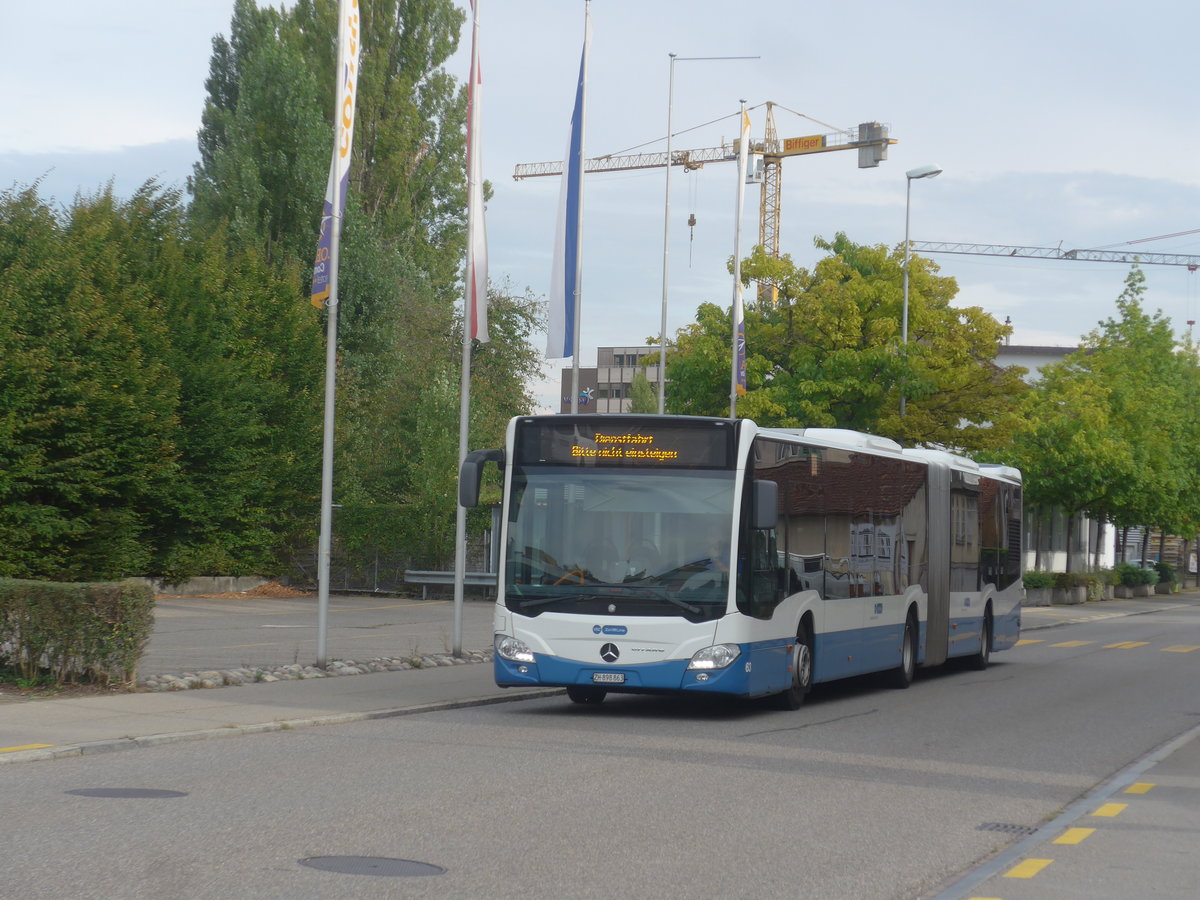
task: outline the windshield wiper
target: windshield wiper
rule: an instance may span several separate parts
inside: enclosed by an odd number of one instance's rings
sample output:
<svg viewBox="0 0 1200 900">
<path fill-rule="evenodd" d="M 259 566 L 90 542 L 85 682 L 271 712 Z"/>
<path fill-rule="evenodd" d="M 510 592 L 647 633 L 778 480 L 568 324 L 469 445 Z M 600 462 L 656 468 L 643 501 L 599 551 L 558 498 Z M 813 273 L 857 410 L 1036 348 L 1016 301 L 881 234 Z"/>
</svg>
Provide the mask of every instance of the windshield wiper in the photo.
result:
<svg viewBox="0 0 1200 900">
<path fill-rule="evenodd" d="M 605 599 L 602 595 L 588 593 L 590 594 L 559 594 L 519 601 L 518 605 L 523 609 L 546 605 L 565 600 L 592 600 Z"/>
<path fill-rule="evenodd" d="M 518 602 L 518 606 L 522 609 L 527 609 L 547 605 L 565 600 L 617 600 L 624 599 L 619 594 L 609 593 L 602 594 L 594 593 L 581 593 L 577 594 L 559 594 L 543 597 L 532 598 Z M 702 612 L 701 608 L 673 596 L 664 590 L 642 586 L 624 585 L 625 593 L 635 590 L 644 594 L 651 599 L 663 600 L 691 614 L 698 614 Z"/>
<path fill-rule="evenodd" d="M 666 590 L 647 585 L 643 582 L 626 582 L 620 586 L 626 591 L 639 591 L 654 599 L 663 600 L 694 615 L 702 612 L 701 608 L 673 596 Z"/>
</svg>

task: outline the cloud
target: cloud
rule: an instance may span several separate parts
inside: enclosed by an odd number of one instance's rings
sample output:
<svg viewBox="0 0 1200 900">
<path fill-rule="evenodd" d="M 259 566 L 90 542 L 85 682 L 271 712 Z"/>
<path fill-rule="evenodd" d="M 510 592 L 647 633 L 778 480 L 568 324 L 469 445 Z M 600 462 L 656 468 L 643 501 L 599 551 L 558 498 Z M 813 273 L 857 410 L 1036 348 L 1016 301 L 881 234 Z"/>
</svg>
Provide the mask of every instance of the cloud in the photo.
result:
<svg viewBox="0 0 1200 900">
<path fill-rule="evenodd" d="M 66 205 L 80 192 L 87 194 L 102 190 L 110 181 L 117 196 L 129 196 L 148 179 L 155 178 L 164 186 L 185 189 L 186 181 L 198 156 L 195 139 L 182 139 L 100 151 L 95 150 L 30 154 L 0 151 L 0 168 L 10 180 L 4 187 L 24 188 L 38 182 L 40 196 Z"/>
</svg>

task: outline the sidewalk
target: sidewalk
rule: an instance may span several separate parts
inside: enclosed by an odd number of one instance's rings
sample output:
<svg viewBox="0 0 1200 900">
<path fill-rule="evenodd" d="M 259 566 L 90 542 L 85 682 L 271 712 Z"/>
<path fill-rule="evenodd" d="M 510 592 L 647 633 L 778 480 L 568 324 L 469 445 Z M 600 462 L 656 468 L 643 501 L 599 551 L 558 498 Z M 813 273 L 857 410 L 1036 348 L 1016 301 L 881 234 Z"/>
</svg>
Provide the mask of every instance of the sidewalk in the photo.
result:
<svg viewBox="0 0 1200 900">
<path fill-rule="evenodd" d="M 184 740 L 196 740 L 407 715 L 434 710 L 459 708 L 559 694 L 559 688 L 501 689 L 494 684 L 491 664 L 465 663 L 434 668 L 196 690 L 40 700 L 4 704 L 0 709 L 0 764 L 113 751 Z M 1194 590 L 1136 600 L 1099 601 L 1076 606 L 1028 607 L 1023 610 L 1023 630 L 1028 631 L 1076 622 L 1148 613 L 1200 603 L 1200 591 Z"/>
<path fill-rule="evenodd" d="M 561 693 L 558 689 L 500 689 L 494 684 L 492 665 L 475 663 L 376 674 L 254 684 L 223 688 L 30 701 L 0 707 L 0 764 L 120 750 L 184 740 L 196 740 L 391 717 L 428 711 L 504 702 Z"/>
<path fill-rule="evenodd" d="M 1195 605 L 1200 602 L 1200 588 L 1186 588 L 1175 594 L 1153 595 L 1147 598 L 1094 601 L 1076 605 L 1061 605 L 1045 607 L 1022 607 L 1022 632 L 1069 624 L 1151 613 L 1170 609 Z"/>
</svg>

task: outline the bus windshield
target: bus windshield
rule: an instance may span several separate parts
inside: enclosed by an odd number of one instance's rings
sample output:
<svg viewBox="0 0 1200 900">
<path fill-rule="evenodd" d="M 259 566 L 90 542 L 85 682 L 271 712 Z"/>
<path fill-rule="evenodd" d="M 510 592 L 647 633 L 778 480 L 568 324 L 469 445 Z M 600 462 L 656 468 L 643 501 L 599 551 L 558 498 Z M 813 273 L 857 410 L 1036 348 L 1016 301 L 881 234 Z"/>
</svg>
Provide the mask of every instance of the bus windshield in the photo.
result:
<svg viewBox="0 0 1200 900">
<path fill-rule="evenodd" d="M 734 472 L 714 470 L 653 470 L 586 468 L 559 466 L 516 466 L 512 475 L 505 564 L 505 604 L 514 611 L 531 617 L 547 611 L 600 615 L 680 616 L 696 622 L 724 615 L 729 583 L 731 530 L 734 520 Z"/>
</svg>

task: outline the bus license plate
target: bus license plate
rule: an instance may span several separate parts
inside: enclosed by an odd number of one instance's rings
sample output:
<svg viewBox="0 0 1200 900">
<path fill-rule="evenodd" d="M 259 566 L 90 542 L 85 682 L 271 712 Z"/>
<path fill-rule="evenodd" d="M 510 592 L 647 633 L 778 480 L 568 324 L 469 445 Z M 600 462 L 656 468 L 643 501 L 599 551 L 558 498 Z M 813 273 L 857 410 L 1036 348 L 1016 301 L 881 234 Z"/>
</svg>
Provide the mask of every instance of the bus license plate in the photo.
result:
<svg viewBox="0 0 1200 900">
<path fill-rule="evenodd" d="M 624 673 L 616 672 L 595 672 L 592 677 L 593 683 L 618 684 L 622 684 L 626 681 Z"/>
</svg>

